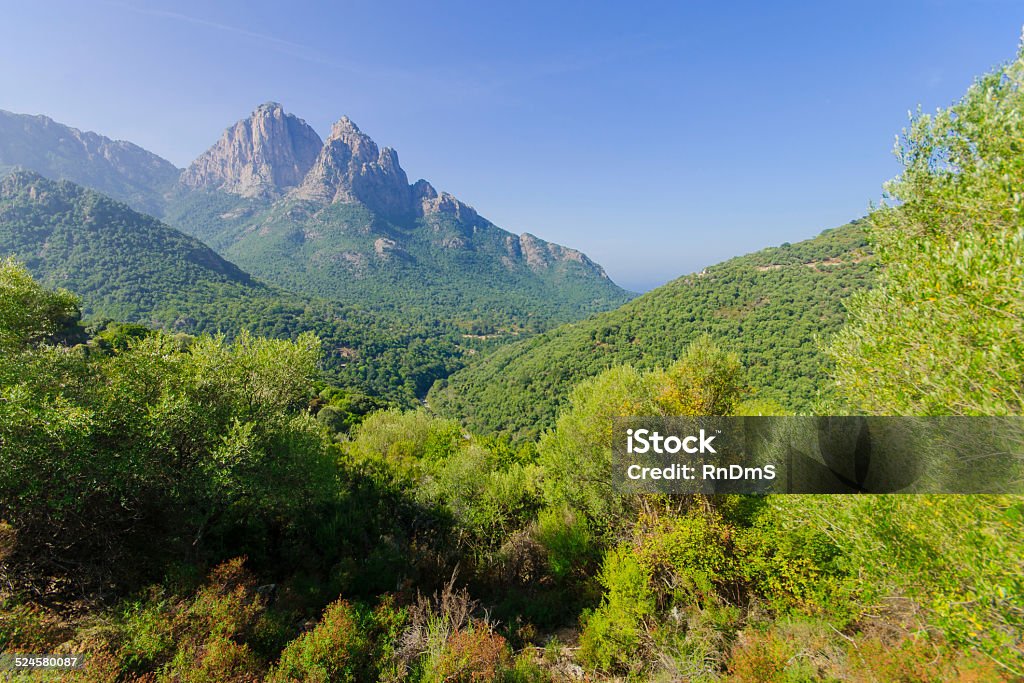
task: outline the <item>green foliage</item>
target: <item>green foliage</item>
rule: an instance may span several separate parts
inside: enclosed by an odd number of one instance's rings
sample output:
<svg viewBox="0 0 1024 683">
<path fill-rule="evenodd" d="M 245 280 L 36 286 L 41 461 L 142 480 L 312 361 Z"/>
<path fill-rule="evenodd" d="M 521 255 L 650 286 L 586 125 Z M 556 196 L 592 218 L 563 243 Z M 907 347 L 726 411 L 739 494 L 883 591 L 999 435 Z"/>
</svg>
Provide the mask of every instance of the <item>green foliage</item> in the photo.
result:
<svg viewBox="0 0 1024 683">
<path fill-rule="evenodd" d="M 26 269 L 11 258 L 0 262 L 0 350 L 11 352 L 32 344 L 53 339 L 58 332 L 76 323 L 80 316 L 78 309 L 79 302 L 76 296 L 66 290 L 49 291 L 36 283 Z"/>
<path fill-rule="evenodd" d="M 539 514 L 537 521 L 536 538 L 546 552 L 549 571 L 558 581 L 564 581 L 581 571 L 589 568 L 596 553 L 598 544 L 591 531 L 590 526 L 586 518 L 563 506 L 543 509 Z"/>
<path fill-rule="evenodd" d="M 601 605 L 585 619 L 585 628 L 580 640 L 580 659 L 593 668 L 608 672 L 637 670 L 643 660 L 639 656 L 648 620 L 655 616 L 655 596 L 650 587 L 651 575 L 626 546 L 612 551 L 606 557 L 598 580 L 606 591 Z"/>
<path fill-rule="evenodd" d="M 886 186 L 892 202 L 871 214 L 869 236 L 884 269 L 877 288 L 852 300 L 850 323 L 837 336 L 830 351 L 836 360 L 836 380 L 844 405 L 873 414 L 942 415 L 1010 415 L 1024 412 L 1020 381 L 1024 373 L 1024 310 L 1019 286 L 1024 277 L 1024 237 L 1019 186 L 1024 179 L 1021 140 L 1024 135 L 1024 47 L 1015 60 L 978 80 L 959 102 L 932 115 L 918 114 L 896 145 L 904 172 Z M 993 496 L 893 497 L 828 501 L 813 512 L 821 528 L 837 542 L 864 578 L 864 588 L 876 596 L 906 596 L 927 607 L 931 620 L 955 646 L 975 649 L 1015 676 L 1024 675 L 1024 655 L 1012 633 L 1020 634 L 1024 595 L 1018 560 L 1022 543 L 1019 499 Z"/>
<path fill-rule="evenodd" d="M 885 269 L 879 287 L 851 302 L 851 324 L 838 336 L 831 350 L 836 359 L 836 378 L 843 396 L 857 409 L 877 414 L 1020 414 L 1024 409 L 1020 378 L 1024 375 L 1024 301 L 1019 286 L 1024 277 L 1024 225 L 1021 214 L 1024 156 L 1020 153 L 1024 130 L 1024 48 L 1015 61 L 978 80 L 959 103 L 930 115 L 918 114 L 896 147 L 903 173 L 886 186 L 893 203 L 872 213 L 870 239 Z"/>
<path fill-rule="evenodd" d="M 316 202 L 288 200 L 269 205 L 215 193 L 191 193 L 172 202 L 168 221 L 201 239 L 260 278 L 280 286 L 335 301 L 345 301 L 406 320 L 425 317 L 446 322 L 449 330 L 470 338 L 515 335 L 522 331 L 534 332 L 622 304 L 632 296 L 615 285 L 589 260 L 555 256 L 560 248 L 532 237 L 538 256 L 528 263 L 518 238 L 470 211 L 455 213 L 437 213 L 423 217 L 382 215 L 361 204 L 336 203 L 325 206 Z M 256 223 L 262 227 L 258 232 L 248 228 Z"/>
<path fill-rule="evenodd" d="M 107 198 L 67 182 L 53 182 L 31 173 L 17 172 L 0 179 L 0 255 L 14 254 L 42 284 L 67 287 L 79 294 L 85 317 L 92 322 L 113 318 L 119 325 L 98 335 L 100 351 L 124 345 L 127 338 L 137 334 L 124 324 L 135 323 L 179 333 L 224 333 L 231 338 L 245 330 L 260 336 L 293 339 L 310 330 L 324 339 L 324 365 L 335 382 L 406 405 L 426 393 L 432 383 L 460 366 L 464 348 L 475 347 L 460 331 L 429 316 L 400 316 L 295 295 L 258 282 L 193 238 Z M 74 332 L 77 319 L 50 321 L 55 331 Z M 34 303 L 14 310 L 44 310 Z M 47 294 L 56 302 L 63 294 Z M 69 298 L 61 310 L 70 310 Z"/>
<path fill-rule="evenodd" d="M 403 411 L 393 409 L 372 414 L 357 428 L 348 452 L 361 457 L 374 457 L 399 461 L 404 460 L 416 460 L 440 458 L 452 452 L 462 438 L 461 430 L 456 422 L 436 419 L 423 410 Z"/>
<path fill-rule="evenodd" d="M 371 645 L 359 622 L 366 617 L 361 615 L 347 602 L 339 600 L 328 606 L 316 627 L 292 641 L 282 652 L 280 660 L 267 680 L 272 683 L 304 682 L 319 683 L 339 682 L 343 683 L 367 680 L 373 665 Z"/>
<path fill-rule="evenodd" d="M 622 500 L 611 488 L 611 446 L 613 418 L 628 415 L 656 414 L 653 398 L 653 375 L 641 373 L 627 365 L 605 371 L 593 379 L 582 382 L 573 392 L 569 409 L 559 417 L 556 428 L 543 436 L 538 445 L 540 465 L 545 472 L 544 491 L 546 500 L 553 506 L 566 505 L 603 524 L 621 514 Z"/>
<path fill-rule="evenodd" d="M 733 414 L 738 400 L 745 388 L 743 373 L 738 356 L 733 353 L 722 353 L 708 335 L 696 339 L 687 349 L 682 359 L 670 366 L 656 382 L 662 387 L 656 398 L 659 407 L 663 413 L 670 415 L 700 416 Z"/>
<path fill-rule="evenodd" d="M 368 415 L 383 409 L 387 407 L 386 401 L 355 390 L 345 390 L 335 387 L 329 387 L 320 391 L 318 398 L 311 402 L 310 409 L 316 413 L 317 421 L 334 433 L 348 433 Z"/>
<path fill-rule="evenodd" d="M 1020 571 L 1020 550 L 1024 545 L 1024 525 L 1019 524 L 1021 503 L 1013 496 L 891 496 L 858 496 L 782 497 L 773 499 L 773 507 L 784 535 L 779 538 L 786 543 L 800 542 L 793 530 L 808 524 L 819 545 L 826 542 L 832 547 L 824 552 L 809 548 L 823 572 L 825 582 L 838 566 L 857 571 L 860 599 L 868 604 L 889 599 L 912 600 L 928 609 L 933 623 L 940 628 L 951 643 L 986 653 L 1009 671 L 1020 672 L 1024 662 L 1016 637 L 1024 627 L 1019 605 L 1024 604 L 1024 584 Z"/>
<path fill-rule="evenodd" d="M 743 373 L 736 355 L 724 351 L 707 337 L 700 337 L 682 353 L 682 358 L 664 370 L 653 370 L 645 373 L 628 366 L 615 367 L 579 384 L 572 392 L 569 408 L 559 416 L 555 429 L 544 434 L 539 441 L 539 463 L 545 472 L 544 489 L 547 502 L 554 506 L 565 505 L 584 514 L 606 533 L 625 512 L 630 501 L 613 490 L 611 474 L 613 421 L 616 417 L 654 415 L 707 415 L 726 414 L 733 410 L 743 389 Z"/>
<path fill-rule="evenodd" d="M 739 357 L 756 398 L 774 401 L 790 411 L 805 411 L 832 391 L 825 381 L 830 367 L 818 345 L 839 330 L 845 318 L 844 302 L 852 293 L 866 289 L 873 280 L 870 259 L 859 222 L 788 247 L 772 248 L 733 259 L 665 285 L 616 309 L 498 349 L 435 386 L 427 401 L 443 415 L 461 418 L 476 432 L 508 431 L 520 438 L 530 438 L 553 425 L 556 414 L 566 406 L 573 386 L 616 365 L 629 364 L 640 370 L 669 365 L 683 355 L 689 344 L 705 333 L 718 343 L 727 344 Z"/>
<path fill-rule="evenodd" d="M 540 505 L 540 497 L 537 482 L 538 475 L 537 468 L 514 463 L 502 467 L 492 452 L 476 444 L 470 444 L 453 453 L 444 460 L 435 460 L 424 467 L 422 479 L 416 487 L 416 498 L 427 505 L 442 505 L 462 531 L 464 544 L 479 551 L 495 549 L 512 532 L 521 527 Z"/>
<path fill-rule="evenodd" d="M 16 531 L 16 539 L 35 538 L 32 544 L 17 543 L 9 555 L 10 566 L 24 568 L 26 581 L 50 572 L 59 573 L 72 557 L 77 580 L 92 582 L 143 574 L 173 555 L 215 550 L 229 535 L 258 547 L 266 535 L 287 532 L 281 521 L 329 498 L 337 485 L 336 472 L 321 431 L 310 417 L 298 413 L 308 402 L 309 383 L 318 370 L 319 340 L 309 332 L 292 341 L 256 339 L 243 332 L 232 344 L 221 338 L 199 337 L 184 352 L 172 336 L 158 333 L 128 343 L 128 349 L 113 355 L 88 355 L 63 346 L 25 343 L 0 357 L 0 514 Z M 3 320 L 0 337 L 26 340 L 39 334 L 24 335 L 21 321 L 47 319 L 38 312 Z M 17 267 L 7 264 L 0 272 L 5 283 L 12 272 L 26 291 L 31 291 Z M 136 563 L 126 558 L 147 549 L 149 563 Z M 36 292 L 46 313 L 50 301 Z M 65 294 L 56 294 L 59 302 L 70 302 Z"/>
</svg>

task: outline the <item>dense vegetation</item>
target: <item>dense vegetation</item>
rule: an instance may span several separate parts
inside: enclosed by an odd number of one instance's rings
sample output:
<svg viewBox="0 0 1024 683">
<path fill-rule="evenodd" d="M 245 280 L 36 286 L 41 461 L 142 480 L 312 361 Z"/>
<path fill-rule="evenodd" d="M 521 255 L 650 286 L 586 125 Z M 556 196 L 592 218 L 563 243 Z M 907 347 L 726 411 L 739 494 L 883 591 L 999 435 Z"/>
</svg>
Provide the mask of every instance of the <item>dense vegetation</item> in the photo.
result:
<svg viewBox="0 0 1024 683">
<path fill-rule="evenodd" d="M 143 328 L 84 330 L 75 294 L 43 288 L 13 259 L 0 263 L 0 644 L 6 652 L 87 652 L 87 670 L 64 674 L 66 680 L 227 682 L 272 681 L 549 682 L 575 680 L 796 682 L 800 681 L 1012 681 L 1024 679 L 1024 501 L 1021 496 L 616 496 L 611 481 L 611 418 L 621 415 L 729 415 L 741 410 L 767 370 L 754 364 L 745 336 L 772 326 L 734 328 L 734 337 L 696 330 L 668 361 L 613 365 L 575 384 L 552 425 L 536 439 L 466 434 L 459 423 L 417 408 L 353 416 L 350 395 L 319 383 L 317 366 L 322 342 L 310 332 L 289 340 L 177 335 Z M 882 271 L 874 289 L 853 299 L 851 321 L 830 341 L 837 380 L 821 379 L 822 396 L 839 408 L 880 413 L 1021 414 L 1020 283 L 1024 281 L 1017 189 L 1024 181 L 1017 147 L 1024 138 L 1023 51 L 1015 63 L 978 83 L 955 108 L 916 120 L 903 142 L 905 173 L 890 187 L 899 204 L 871 215 L 866 233 Z M 855 282 L 863 276 L 865 245 L 856 227 L 746 258 L 754 273 L 782 273 L 803 283 L 805 271 L 848 267 Z M 669 287 L 699 287 L 712 270 Z M 747 271 L 734 265 L 724 286 Z M 913 334 L 891 329 L 905 320 Z"/>
<path fill-rule="evenodd" d="M 448 324 L 432 319 L 371 313 L 360 308 L 306 298 L 260 283 L 198 241 L 122 204 L 65 181 L 53 182 L 29 172 L 16 172 L 0 179 L 0 253 L 17 256 L 42 282 L 71 289 L 82 297 L 85 320 L 99 324 L 106 320 L 136 323 L 182 333 L 223 332 L 230 336 L 245 330 L 268 337 L 293 338 L 304 331 L 315 331 L 325 342 L 324 366 L 335 383 L 407 405 L 426 393 L 432 383 L 457 368 L 466 349 L 485 348 L 485 343 L 468 339 Z"/>
<path fill-rule="evenodd" d="M 855 222 L 800 243 L 780 246 L 733 259 L 672 282 L 612 311 L 509 345 L 471 364 L 434 388 L 428 398 L 430 406 L 442 414 L 463 419 L 471 429 L 482 432 L 505 431 L 531 437 L 552 424 L 557 411 L 564 406 L 573 385 L 617 364 L 629 363 L 641 369 L 663 366 L 678 358 L 689 343 L 705 332 L 737 353 L 745 365 L 754 398 L 794 411 L 803 411 L 829 396 L 828 364 L 819 346 L 840 328 L 845 317 L 844 302 L 852 293 L 866 289 L 874 276 L 861 222 Z"/>
<path fill-rule="evenodd" d="M 274 204 L 212 192 L 191 192 L 174 199 L 168 211 L 168 221 L 203 240 L 258 277 L 281 286 L 331 300 L 356 303 L 376 311 L 391 311 L 406 317 L 428 317 L 444 320 L 465 334 L 488 335 L 538 331 L 620 305 L 631 297 L 590 263 L 567 259 L 536 268 L 514 258 L 507 241 L 519 239 L 476 215 L 458 216 L 444 213 L 402 221 L 385 218 L 362 204 L 335 203 L 325 206 L 317 202 L 284 200 Z"/>
<path fill-rule="evenodd" d="M 505 439 L 467 438 L 456 423 L 417 412 L 377 412 L 344 438 L 328 415 L 331 393 L 313 389 L 319 343 L 311 333 L 290 341 L 176 337 L 158 332 L 112 347 L 95 338 L 72 342 L 77 302 L 70 293 L 45 291 L 10 261 L 0 268 L 0 546 L 3 586 L 0 639 L 8 651 L 86 651 L 88 668 L 65 678 L 94 681 L 363 681 L 554 681 L 574 676 L 580 666 L 600 678 L 621 674 L 637 680 L 808 680 L 826 677 L 862 680 L 1007 679 L 1020 665 L 1020 552 L 1024 546 L 1023 505 L 1011 498 L 622 497 L 609 494 L 609 417 L 624 410 L 640 414 L 730 413 L 744 392 L 739 358 L 701 337 L 672 367 L 646 372 L 619 366 L 579 385 L 556 427 L 537 443 L 513 449 Z"/>
<path fill-rule="evenodd" d="M 844 393 L 858 409 L 876 413 L 891 411 L 909 414 L 1020 414 L 1024 409 L 1024 279 L 1020 268 L 1024 260 L 1024 223 L 1020 214 L 1024 201 L 1020 180 L 1024 178 L 1024 57 L 979 80 L 957 105 L 932 115 L 919 115 L 898 143 L 897 152 L 905 172 L 886 187 L 891 203 L 872 214 L 872 241 L 887 267 L 880 287 L 853 300 L 852 320 L 832 348 Z"/>
</svg>

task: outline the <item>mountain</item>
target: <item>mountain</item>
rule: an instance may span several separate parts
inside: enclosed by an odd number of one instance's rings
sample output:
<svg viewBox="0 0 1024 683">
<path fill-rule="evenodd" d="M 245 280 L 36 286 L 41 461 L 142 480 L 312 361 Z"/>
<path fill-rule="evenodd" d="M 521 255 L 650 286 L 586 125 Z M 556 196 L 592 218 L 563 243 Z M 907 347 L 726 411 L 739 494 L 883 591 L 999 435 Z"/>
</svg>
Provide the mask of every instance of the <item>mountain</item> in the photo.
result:
<svg viewBox="0 0 1024 683">
<path fill-rule="evenodd" d="M 410 184 L 394 149 L 379 146 L 346 116 L 336 122 L 314 156 L 315 134 L 300 120 L 271 104 L 262 106 L 232 128 L 181 175 L 183 192 L 168 206 L 167 221 L 204 241 L 254 275 L 289 289 L 377 309 L 453 320 L 464 332 L 484 334 L 544 329 L 625 303 L 632 295 L 613 283 L 602 268 L 580 252 L 527 234 L 517 235 L 501 229 L 447 192 L 439 192 L 425 179 Z"/>
<path fill-rule="evenodd" d="M 0 110 L 0 175 L 18 166 L 54 179 L 67 179 L 125 202 L 137 210 L 154 215 L 161 215 L 166 201 L 165 195 L 176 185 L 181 172 L 170 162 L 129 142 L 112 140 L 96 133 L 84 132 L 56 122 L 45 116 L 22 115 Z"/>
<path fill-rule="evenodd" d="M 0 174 L 20 167 L 54 179 L 66 179 L 121 201 L 198 239 L 254 275 L 270 283 L 326 299 L 411 318 L 449 321 L 465 334 L 506 336 L 541 330 L 620 305 L 634 296 L 613 283 L 601 267 L 579 252 L 525 233 L 518 235 L 499 228 L 458 199 L 421 179 L 411 185 L 394 149 L 379 146 L 346 116 L 337 121 L 325 141 L 304 121 L 269 101 L 235 124 L 184 170 L 137 146 L 59 124 L 46 117 L 0 112 Z"/>
<path fill-rule="evenodd" d="M 347 117 L 343 117 L 332 126 L 331 133 L 319 153 L 311 170 L 293 196 L 322 203 L 360 203 L 383 215 L 400 219 L 412 213 L 412 194 L 406 174 L 399 164 L 397 153 L 391 148 L 380 148 Z"/>
<path fill-rule="evenodd" d="M 301 119 L 286 113 L 279 104 L 271 102 L 258 107 L 250 118 L 240 121 L 225 131 L 220 141 L 199 157 L 181 174 L 180 181 L 183 186 L 194 189 L 219 190 L 245 197 L 276 196 L 302 182 L 320 153 L 323 143 L 316 131 Z"/>
<path fill-rule="evenodd" d="M 442 381 L 428 395 L 429 406 L 444 415 L 463 419 L 477 432 L 508 430 L 527 437 L 549 426 L 575 384 L 612 366 L 627 363 L 643 369 L 670 364 L 699 334 L 708 333 L 726 349 L 739 353 L 757 398 L 773 401 L 793 411 L 807 410 L 821 395 L 828 369 L 818 343 L 836 332 L 845 320 L 844 302 L 852 293 L 866 289 L 872 281 L 872 266 L 862 228 L 857 221 L 798 244 L 786 244 L 730 260 L 676 280 L 639 297 L 617 309 L 503 347 Z"/>
<path fill-rule="evenodd" d="M 117 201 L 67 181 L 52 181 L 29 171 L 16 171 L 0 179 L 0 259 L 14 254 L 45 285 L 64 287 L 81 296 L 84 317 L 94 320 L 107 318 L 189 333 L 222 331 L 232 336 L 245 328 L 259 335 L 290 338 L 305 330 L 315 330 L 324 341 L 325 367 L 338 383 L 408 404 L 424 394 L 433 382 L 459 366 L 465 343 L 458 335 L 444 327 L 370 313 L 345 305 L 302 296 L 261 283 L 195 239 Z"/>
</svg>

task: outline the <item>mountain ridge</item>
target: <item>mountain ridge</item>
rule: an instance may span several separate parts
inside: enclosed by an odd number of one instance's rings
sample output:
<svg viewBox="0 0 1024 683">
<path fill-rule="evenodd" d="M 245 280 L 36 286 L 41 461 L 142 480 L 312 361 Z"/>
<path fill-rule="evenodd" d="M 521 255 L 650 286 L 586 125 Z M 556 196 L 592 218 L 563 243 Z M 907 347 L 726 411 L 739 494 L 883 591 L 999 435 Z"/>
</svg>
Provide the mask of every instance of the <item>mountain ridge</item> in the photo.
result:
<svg viewBox="0 0 1024 683">
<path fill-rule="evenodd" d="M 95 132 L 85 131 L 57 122 L 45 115 L 26 115 L 0 110 L 0 175 L 17 167 L 36 172 L 49 178 L 70 180 L 125 202 L 146 213 L 157 215 L 162 213 L 166 198 L 177 182 L 181 171 L 170 162 L 128 141 L 112 139 Z"/>
<path fill-rule="evenodd" d="M 371 308 L 405 307 L 412 316 L 430 315 L 456 321 L 469 332 L 539 330 L 619 305 L 634 296 L 611 281 L 605 270 L 577 249 L 548 242 L 528 232 L 512 233 L 492 224 L 474 208 L 422 179 L 410 184 L 395 149 L 379 146 L 346 115 L 336 121 L 325 141 L 308 124 L 275 102 L 266 102 L 230 127 L 184 170 L 129 143 L 118 143 L 93 133 L 81 133 L 45 118 L 52 135 L 32 134 L 26 142 L 18 131 L 40 127 L 33 117 L 4 113 L 11 134 L 0 150 L 0 167 L 23 166 L 50 178 L 67 179 L 128 203 L 132 208 L 158 218 L 213 247 L 221 255 L 270 284 Z M 75 153 L 52 164 L 54 138 L 90 141 L 73 145 Z M 160 173 L 144 173 L 119 157 L 123 147 Z M 110 150 L 114 160 L 98 166 L 91 149 Z"/>
<path fill-rule="evenodd" d="M 827 386 L 827 363 L 818 344 L 840 328 L 845 317 L 844 301 L 855 292 L 867 289 L 873 280 L 872 261 L 860 220 L 801 242 L 769 248 L 733 258 L 660 286 L 613 310 L 568 323 L 538 335 L 503 346 L 437 383 L 426 397 L 432 409 L 445 416 L 462 420 L 476 433 L 504 431 L 528 438 L 553 425 L 556 412 L 566 405 L 572 386 L 614 365 L 629 364 L 642 369 L 664 367 L 678 359 L 692 340 L 705 333 L 740 356 L 756 399 L 769 402 L 767 408 L 800 412 L 829 397 L 819 389 Z"/>
</svg>

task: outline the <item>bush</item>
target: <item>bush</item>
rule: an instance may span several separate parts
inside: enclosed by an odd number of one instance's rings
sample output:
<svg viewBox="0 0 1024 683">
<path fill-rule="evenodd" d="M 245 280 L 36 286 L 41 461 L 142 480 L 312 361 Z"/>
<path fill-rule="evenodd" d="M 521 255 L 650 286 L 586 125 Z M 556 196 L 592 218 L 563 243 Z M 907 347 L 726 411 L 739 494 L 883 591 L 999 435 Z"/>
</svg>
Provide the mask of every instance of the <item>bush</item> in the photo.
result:
<svg viewBox="0 0 1024 683">
<path fill-rule="evenodd" d="M 563 581 L 591 567 L 597 555 L 597 541 L 592 534 L 587 519 L 565 506 L 543 509 L 538 516 L 536 525 L 535 538 L 546 551 L 548 567 L 553 577 L 559 581 Z"/>
<path fill-rule="evenodd" d="M 280 659 L 268 677 L 270 683 L 302 682 L 315 683 L 353 682 L 373 679 L 372 645 L 362 628 L 362 617 L 356 609 L 346 601 L 338 600 L 327 607 L 319 623 L 311 630 L 301 635 L 290 643 L 282 653 Z"/>
<path fill-rule="evenodd" d="M 248 646 L 221 635 L 212 635 L 203 645 L 180 649 L 171 664 L 170 673 L 174 680 L 184 683 L 256 683 L 262 680 L 263 668 Z"/>
<path fill-rule="evenodd" d="M 606 555 L 599 579 L 606 592 L 599 607 L 585 618 L 585 627 L 580 639 L 579 659 L 592 668 L 607 672 L 619 672 L 636 671 L 642 660 L 640 655 L 647 633 L 647 621 L 655 616 L 655 596 L 650 585 L 650 574 L 635 557 L 630 547 L 624 546 L 611 551 Z"/>
<path fill-rule="evenodd" d="M 512 660 L 511 653 L 503 637 L 490 631 L 485 625 L 479 624 L 450 635 L 439 652 L 426 663 L 422 683 L 481 683 L 505 680 L 512 669 Z"/>
</svg>

